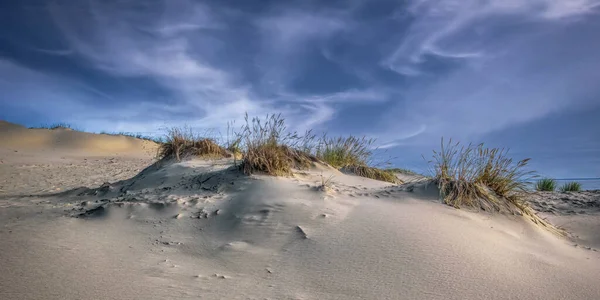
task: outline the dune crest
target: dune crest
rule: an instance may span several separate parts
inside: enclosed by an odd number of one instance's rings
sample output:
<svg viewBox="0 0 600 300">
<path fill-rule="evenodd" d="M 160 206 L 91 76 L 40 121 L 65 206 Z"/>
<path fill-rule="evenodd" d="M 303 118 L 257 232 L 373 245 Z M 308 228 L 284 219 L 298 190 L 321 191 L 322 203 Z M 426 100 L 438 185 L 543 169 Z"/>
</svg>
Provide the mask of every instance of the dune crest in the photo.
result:
<svg viewBox="0 0 600 300">
<path fill-rule="evenodd" d="M 78 131 L 66 128 L 48 129 L 29 129 L 19 125 L 1 121 L 0 124 L 0 140 L 2 140 L 2 148 L 6 148 L 24 151 L 43 149 L 53 151 L 67 151 L 71 154 L 92 155 L 137 155 L 144 152 L 151 152 L 155 154 L 157 144 L 153 142 L 126 136 L 118 135 L 97 134 Z"/>
</svg>

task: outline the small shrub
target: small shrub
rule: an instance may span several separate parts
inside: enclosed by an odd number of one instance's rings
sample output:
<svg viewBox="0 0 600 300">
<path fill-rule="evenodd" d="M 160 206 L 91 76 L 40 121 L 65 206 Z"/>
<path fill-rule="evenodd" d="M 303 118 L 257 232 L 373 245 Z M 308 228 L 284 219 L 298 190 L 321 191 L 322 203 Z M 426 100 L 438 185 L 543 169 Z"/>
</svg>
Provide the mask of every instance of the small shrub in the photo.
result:
<svg viewBox="0 0 600 300">
<path fill-rule="evenodd" d="M 229 156 L 225 150 L 217 144 L 212 139 L 201 137 L 195 134 L 191 128 L 187 127 L 174 127 L 167 130 L 167 133 L 164 142 L 159 146 L 157 156 L 160 159 L 173 157 L 180 161 L 182 157 L 189 156 L 199 156 L 211 158 L 221 158 Z"/>
<path fill-rule="evenodd" d="M 566 183 L 559 189 L 563 192 L 577 192 L 581 191 L 581 184 L 578 182 L 569 182 L 567 183 Z"/>
<path fill-rule="evenodd" d="M 539 180 L 538 180 L 535 187 L 537 191 L 554 191 L 556 188 L 556 182 L 554 179 L 548 178 L 544 178 Z"/>
<path fill-rule="evenodd" d="M 296 133 L 288 133 L 284 120 L 280 115 L 267 115 L 264 120 L 257 118 L 249 120 L 247 114 L 245 118 L 246 125 L 242 127 L 242 131 L 239 136 L 241 137 L 240 141 L 244 144 L 245 150 L 243 154 L 243 160 L 241 168 L 245 174 L 252 174 L 258 172 L 276 176 L 286 176 L 291 175 L 293 168 L 304 169 L 308 168 L 316 159 L 308 153 L 299 149 L 304 146 L 308 145 L 313 137 L 309 136 L 300 136 Z"/>
<path fill-rule="evenodd" d="M 342 168 L 347 166 L 362 165 L 366 165 L 372 153 L 370 149 L 375 139 L 368 139 L 364 137 L 360 138 L 352 136 L 347 137 L 329 138 L 325 135 L 319 140 L 316 151 L 316 157 L 334 167 L 335 168 Z"/>
<path fill-rule="evenodd" d="M 519 197 L 519 191 L 524 191 L 529 180 L 534 177 L 532 172 L 523 170 L 530 159 L 525 159 L 514 163 L 512 159 L 507 156 L 509 150 L 498 148 L 486 148 L 481 144 L 477 146 L 460 146 L 458 142 L 453 145 L 451 139 L 446 145 L 442 139 L 440 152 L 434 150 L 433 159 L 430 163 L 433 167 L 434 179 L 438 184 L 444 203 L 458 208 L 464 206 L 477 208 L 485 210 L 494 210 L 499 211 L 506 208 L 510 210 L 515 207 L 523 211 L 526 207 Z"/>
<path fill-rule="evenodd" d="M 343 171 L 352 173 L 362 177 L 364 177 L 377 180 L 384 181 L 396 184 L 402 183 L 402 181 L 392 172 L 388 170 L 384 170 L 373 167 L 365 166 L 367 165 L 354 165 L 350 166 L 346 166 L 341 169 Z"/>
</svg>

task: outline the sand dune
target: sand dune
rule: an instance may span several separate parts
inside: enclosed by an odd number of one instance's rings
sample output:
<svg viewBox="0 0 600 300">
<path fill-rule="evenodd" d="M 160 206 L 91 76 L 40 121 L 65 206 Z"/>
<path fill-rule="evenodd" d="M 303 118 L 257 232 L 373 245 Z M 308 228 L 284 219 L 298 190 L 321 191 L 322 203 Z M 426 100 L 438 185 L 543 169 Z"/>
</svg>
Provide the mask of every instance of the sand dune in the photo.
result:
<svg viewBox="0 0 600 300">
<path fill-rule="evenodd" d="M 421 181 L 399 186 L 345 174 L 321 164 L 287 178 L 242 175 L 229 159 L 209 161 L 194 159 L 181 162 L 164 161 L 151 164 L 151 156 L 141 141 L 126 142 L 122 152 L 111 149 L 94 152 L 94 159 L 85 157 L 88 145 L 77 139 L 81 133 L 39 131 L 32 136 L 45 135 L 44 142 L 18 142 L 15 136 L 10 144 L 2 144 L 1 185 L 10 189 L 0 193 L 0 299 L 600 299 L 600 253 L 593 248 L 574 247 L 571 238 L 557 236 L 520 216 L 496 215 L 453 209 L 438 202 L 436 187 Z M 47 151 L 57 137 L 73 140 L 68 147 L 74 154 L 64 163 L 57 151 Z M 33 161 L 46 167 L 24 170 L 23 161 Z M 91 145 L 109 137 L 81 135 Z M 27 157 L 10 153 L 17 146 L 28 151 Z M 322 179 L 331 177 L 331 185 L 321 188 Z M 33 190 L 47 195 L 29 196 Z M 16 127 L 9 136 L 25 129 Z M 573 216 L 594 216 L 591 212 Z"/>
<path fill-rule="evenodd" d="M 124 136 L 102 135 L 75 131 L 67 129 L 30 129 L 0 120 L 0 195 L 26 195 L 62 191 L 82 186 L 97 186 L 106 182 L 129 178 L 135 175 L 148 165 L 152 163 L 157 147 L 156 143 Z"/>
<path fill-rule="evenodd" d="M 0 121 L 0 139 L 2 142 L 2 148 L 26 151 L 31 150 L 38 151 L 42 149 L 46 150 L 67 152 L 71 154 L 77 154 L 90 156 L 99 155 L 139 155 L 141 149 L 153 154 L 156 148 L 156 143 L 150 141 L 124 136 L 115 135 L 97 134 L 90 133 L 61 128 L 57 129 L 29 129 L 19 125 L 10 123 L 4 121 Z"/>
</svg>

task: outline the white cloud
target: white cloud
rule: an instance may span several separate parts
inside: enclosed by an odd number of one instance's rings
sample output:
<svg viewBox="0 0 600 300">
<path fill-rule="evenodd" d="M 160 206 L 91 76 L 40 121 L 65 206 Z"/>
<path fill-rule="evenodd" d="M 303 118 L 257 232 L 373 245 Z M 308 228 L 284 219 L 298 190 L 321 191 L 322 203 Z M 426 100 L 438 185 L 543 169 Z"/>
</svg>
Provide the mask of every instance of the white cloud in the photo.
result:
<svg viewBox="0 0 600 300">
<path fill-rule="evenodd" d="M 552 22 L 567 18 L 595 14 L 594 9 L 600 6 L 600 0 L 492 0 L 488 1 L 470 0 L 416 0 L 410 5 L 409 11 L 414 19 L 408 31 L 395 50 L 382 60 L 382 65 L 403 75 L 418 75 L 419 72 L 415 65 L 423 61 L 423 55 L 430 54 L 452 58 L 480 58 L 486 55 L 486 49 L 477 46 L 480 39 L 488 37 L 483 34 L 475 34 L 468 36 L 474 40 L 466 41 L 459 35 L 465 31 L 474 29 L 485 30 L 487 26 L 494 26 L 493 18 L 501 16 L 517 18 L 521 22 L 545 21 Z"/>
<path fill-rule="evenodd" d="M 78 15 L 59 5 L 52 7 L 51 11 L 57 24 L 74 49 L 95 67 L 115 76 L 149 78 L 172 93 L 178 105 L 186 108 L 186 112 L 197 112 L 198 118 L 191 123 L 203 127 L 222 127 L 228 120 L 241 118 L 245 112 L 254 113 L 262 109 L 269 110 L 273 107 L 262 105 L 263 101 L 252 96 L 247 87 L 234 83 L 235 79 L 227 72 L 203 58 L 202 51 L 214 46 L 209 43 L 202 43 L 203 34 L 199 33 L 188 36 L 188 31 L 204 28 L 215 29 L 219 23 L 206 6 L 187 1 L 161 2 L 162 8 L 159 18 L 149 18 L 127 7 L 106 5 L 94 2 L 89 6 L 85 7 L 93 17 L 90 21 L 86 15 Z M 149 35 L 145 31 L 157 31 L 159 35 Z M 172 104 L 164 104 L 165 111 Z"/>
<path fill-rule="evenodd" d="M 260 70 L 267 96 L 260 96 L 250 79 L 242 77 L 234 70 L 227 68 L 210 54 L 220 52 L 209 32 L 225 35 L 232 34 L 216 10 L 204 4 L 188 1 L 162 1 L 142 11 L 135 9 L 125 2 L 114 4 L 93 1 L 80 4 L 75 8 L 63 5 L 59 2 L 49 7 L 53 19 L 76 54 L 82 56 L 94 67 L 116 77 L 133 78 L 149 78 L 172 93 L 174 102 L 188 113 L 196 111 L 198 116 L 192 125 L 215 128 L 223 127 L 228 120 L 241 119 L 246 111 L 250 114 L 277 112 L 289 116 L 290 121 L 298 120 L 298 126 L 318 125 L 331 119 L 335 112 L 328 103 L 344 101 L 379 101 L 383 96 L 374 91 L 353 90 L 331 94 L 299 95 L 290 89 L 290 82 L 300 70 L 299 60 L 293 57 L 302 56 L 302 46 L 327 40 L 335 33 L 344 29 L 345 21 L 334 14 L 316 14 L 294 9 L 287 9 L 256 18 L 254 22 L 261 38 L 262 50 L 256 57 L 257 64 L 264 66 Z"/>
<path fill-rule="evenodd" d="M 600 91 L 592 82 L 600 76 L 600 58 L 592 53 L 600 52 L 600 42 L 593 37 L 600 27 L 600 23 L 592 21 L 598 13 L 594 11 L 600 0 L 559 1 L 543 0 L 499 0 L 483 1 L 459 0 L 433 1 L 414 1 L 410 11 L 414 20 L 394 51 L 382 60 L 382 65 L 402 75 L 411 82 L 402 92 L 402 103 L 384 112 L 381 136 L 390 142 L 383 146 L 396 146 L 397 128 L 406 128 L 422 122 L 427 128 L 418 139 L 410 142 L 431 143 L 441 136 L 468 139 L 535 120 L 553 114 L 600 104 L 594 98 Z M 440 62 L 452 61 L 454 65 L 445 68 L 434 64 Z M 427 61 L 435 56 L 435 62 Z M 425 63 L 433 63 L 436 69 Z"/>
</svg>

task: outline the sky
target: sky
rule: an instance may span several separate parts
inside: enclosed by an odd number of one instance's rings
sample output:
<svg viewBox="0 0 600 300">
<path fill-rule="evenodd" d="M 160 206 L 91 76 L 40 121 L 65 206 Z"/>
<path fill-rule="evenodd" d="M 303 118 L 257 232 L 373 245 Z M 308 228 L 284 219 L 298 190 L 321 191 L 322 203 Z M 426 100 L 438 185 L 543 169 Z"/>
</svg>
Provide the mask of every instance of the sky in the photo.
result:
<svg viewBox="0 0 600 300">
<path fill-rule="evenodd" d="M 64 121 L 86 131 L 123 131 L 157 135 L 164 126 L 188 125 L 200 129 L 225 130 L 228 120 L 240 125 L 246 112 L 252 117 L 281 112 L 291 130 L 325 132 L 331 135 L 364 135 L 377 138 L 378 155 L 398 166 L 423 170 L 432 151 L 443 138 L 510 148 L 515 159 L 532 157 L 532 166 L 543 175 L 558 177 L 600 177 L 600 0 L 417 0 L 275 1 L 101 0 L 7 1 L 0 1 L 0 119 L 31 126 Z"/>
</svg>

